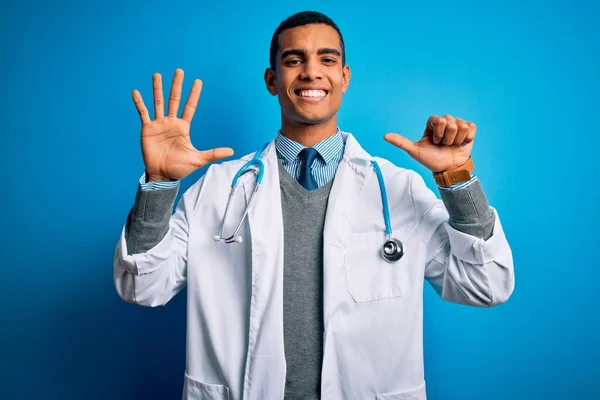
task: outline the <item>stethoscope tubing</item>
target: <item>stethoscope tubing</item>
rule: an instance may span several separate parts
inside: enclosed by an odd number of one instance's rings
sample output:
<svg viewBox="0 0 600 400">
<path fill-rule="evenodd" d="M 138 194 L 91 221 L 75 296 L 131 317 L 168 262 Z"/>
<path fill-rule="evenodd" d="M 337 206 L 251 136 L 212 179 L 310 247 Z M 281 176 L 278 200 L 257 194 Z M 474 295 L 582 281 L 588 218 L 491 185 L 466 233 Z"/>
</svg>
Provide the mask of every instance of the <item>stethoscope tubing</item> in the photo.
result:
<svg viewBox="0 0 600 400">
<path fill-rule="evenodd" d="M 242 242 L 242 236 L 236 236 L 247 216 L 250 208 L 261 184 L 264 174 L 264 164 L 260 158 L 269 143 L 265 143 L 260 150 L 255 153 L 254 157 L 238 170 L 232 181 L 231 188 L 226 206 L 221 228 L 221 235 L 214 235 L 214 240 L 226 243 Z M 250 198 L 249 202 L 239 223 L 231 236 L 224 238 L 224 229 L 231 201 L 236 189 L 238 181 L 246 172 L 253 172 L 256 176 L 256 183 L 255 188 Z M 392 238 L 392 227 L 386 188 L 384 179 L 379 164 L 374 160 L 370 160 L 375 171 L 378 181 L 382 202 L 383 216 L 385 225 L 386 241 L 383 246 L 381 252 L 382 257 L 388 262 L 395 262 L 404 256 L 404 249 L 402 243 L 399 239 Z"/>
</svg>

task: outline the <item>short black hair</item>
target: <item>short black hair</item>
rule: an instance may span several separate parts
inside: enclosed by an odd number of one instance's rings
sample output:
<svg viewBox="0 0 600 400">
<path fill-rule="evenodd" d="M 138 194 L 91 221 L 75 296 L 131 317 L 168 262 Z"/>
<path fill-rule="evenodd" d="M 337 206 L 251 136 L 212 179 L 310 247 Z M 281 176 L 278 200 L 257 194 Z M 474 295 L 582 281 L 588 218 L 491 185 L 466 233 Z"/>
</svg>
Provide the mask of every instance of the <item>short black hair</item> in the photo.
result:
<svg viewBox="0 0 600 400">
<path fill-rule="evenodd" d="M 336 30 L 339 36 L 342 54 L 342 65 L 345 66 L 346 57 L 343 37 L 340 30 L 331 18 L 321 13 L 314 11 L 304 11 L 295 14 L 285 19 L 278 27 L 273 34 L 270 47 L 270 67 L 275 71 L 277 53 L 279 49 L 279 34 L 285 30 L 310 24 L 324 24 L 329 26 Z"/>
</svg>

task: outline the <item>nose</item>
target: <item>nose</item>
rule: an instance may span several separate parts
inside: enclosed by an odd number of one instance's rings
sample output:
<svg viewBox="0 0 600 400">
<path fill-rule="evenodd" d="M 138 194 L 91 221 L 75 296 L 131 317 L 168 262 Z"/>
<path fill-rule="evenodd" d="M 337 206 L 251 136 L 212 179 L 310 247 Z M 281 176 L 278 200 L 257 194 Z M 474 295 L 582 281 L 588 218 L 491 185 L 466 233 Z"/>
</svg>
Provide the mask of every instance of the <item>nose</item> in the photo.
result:
<svg viewBox="0 0 600 400">
<path fill-rule="evenodd" d="M 322 73 L 321 66 L 318 60 L 314 59 L 307 59 L 304 64 L 303 70 L 300 75 L 300 79 L 304 80 L 309 81 L 322 78 Z"/>
</svg>

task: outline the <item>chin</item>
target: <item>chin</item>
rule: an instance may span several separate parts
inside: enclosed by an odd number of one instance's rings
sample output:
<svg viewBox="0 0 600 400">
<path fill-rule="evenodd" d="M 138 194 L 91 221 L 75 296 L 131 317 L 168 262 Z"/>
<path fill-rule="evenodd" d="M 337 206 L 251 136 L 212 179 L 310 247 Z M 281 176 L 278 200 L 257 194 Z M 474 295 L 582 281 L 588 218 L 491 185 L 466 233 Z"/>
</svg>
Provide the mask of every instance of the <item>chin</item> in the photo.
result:
<svg viewBox="0 0 600 400">
<path fill-rule="evenodd" d="M 319 124 L 324 123 L 328 121 L 335 116 L 335 112 L 331 114 L 330 110 L 314 111 L 311 112 L 306 110 L 297 110 L 293 114 L 296 121 L 308 124 Z"/>
<path fill-rule="evenodd" d="M 297 121 L 306 124 L 322 124 L 328 122 L 332 117 L 332 115 L 318 116 L 312 115 L 308 116 L 306 115 L 304 116 L 298 116 Z"/>
</svg>

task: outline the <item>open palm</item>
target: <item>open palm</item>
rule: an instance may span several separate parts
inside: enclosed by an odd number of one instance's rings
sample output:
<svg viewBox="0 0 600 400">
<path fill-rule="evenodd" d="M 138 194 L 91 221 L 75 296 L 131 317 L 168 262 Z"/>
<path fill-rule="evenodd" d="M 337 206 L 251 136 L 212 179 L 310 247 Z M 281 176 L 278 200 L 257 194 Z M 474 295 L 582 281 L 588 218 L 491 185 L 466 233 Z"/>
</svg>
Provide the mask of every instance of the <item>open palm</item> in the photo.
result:
<svg viewBox="0 0 600 400">
<path fill-rule="evenodd" d="M 200 95 L 202 83 L 199 79 L 195 80 L 182 112 L 181 118 L 177 117 L 180 104 L 184 72 L 178 68 L 174 75 L 169 98 L 167 116 L 164 115 L 164 105 L 162 83 L 162 76 L 158 73 L 153 74 L 153 86 L 155 119 L 151 120 L 147 109 L 139 92 L 134 90 L 132 96 L 142 122 L 141 137 L 142 154 L 147 174 L 147 181 L 164 181 L 179 180 L 207 164 L 232 155 L 234 151 L 230 148 L 216 148 L 211 150 L 199 151 L 192 145 L 190 138 L 190 125 L 196 109 Z"/>
</svg>

